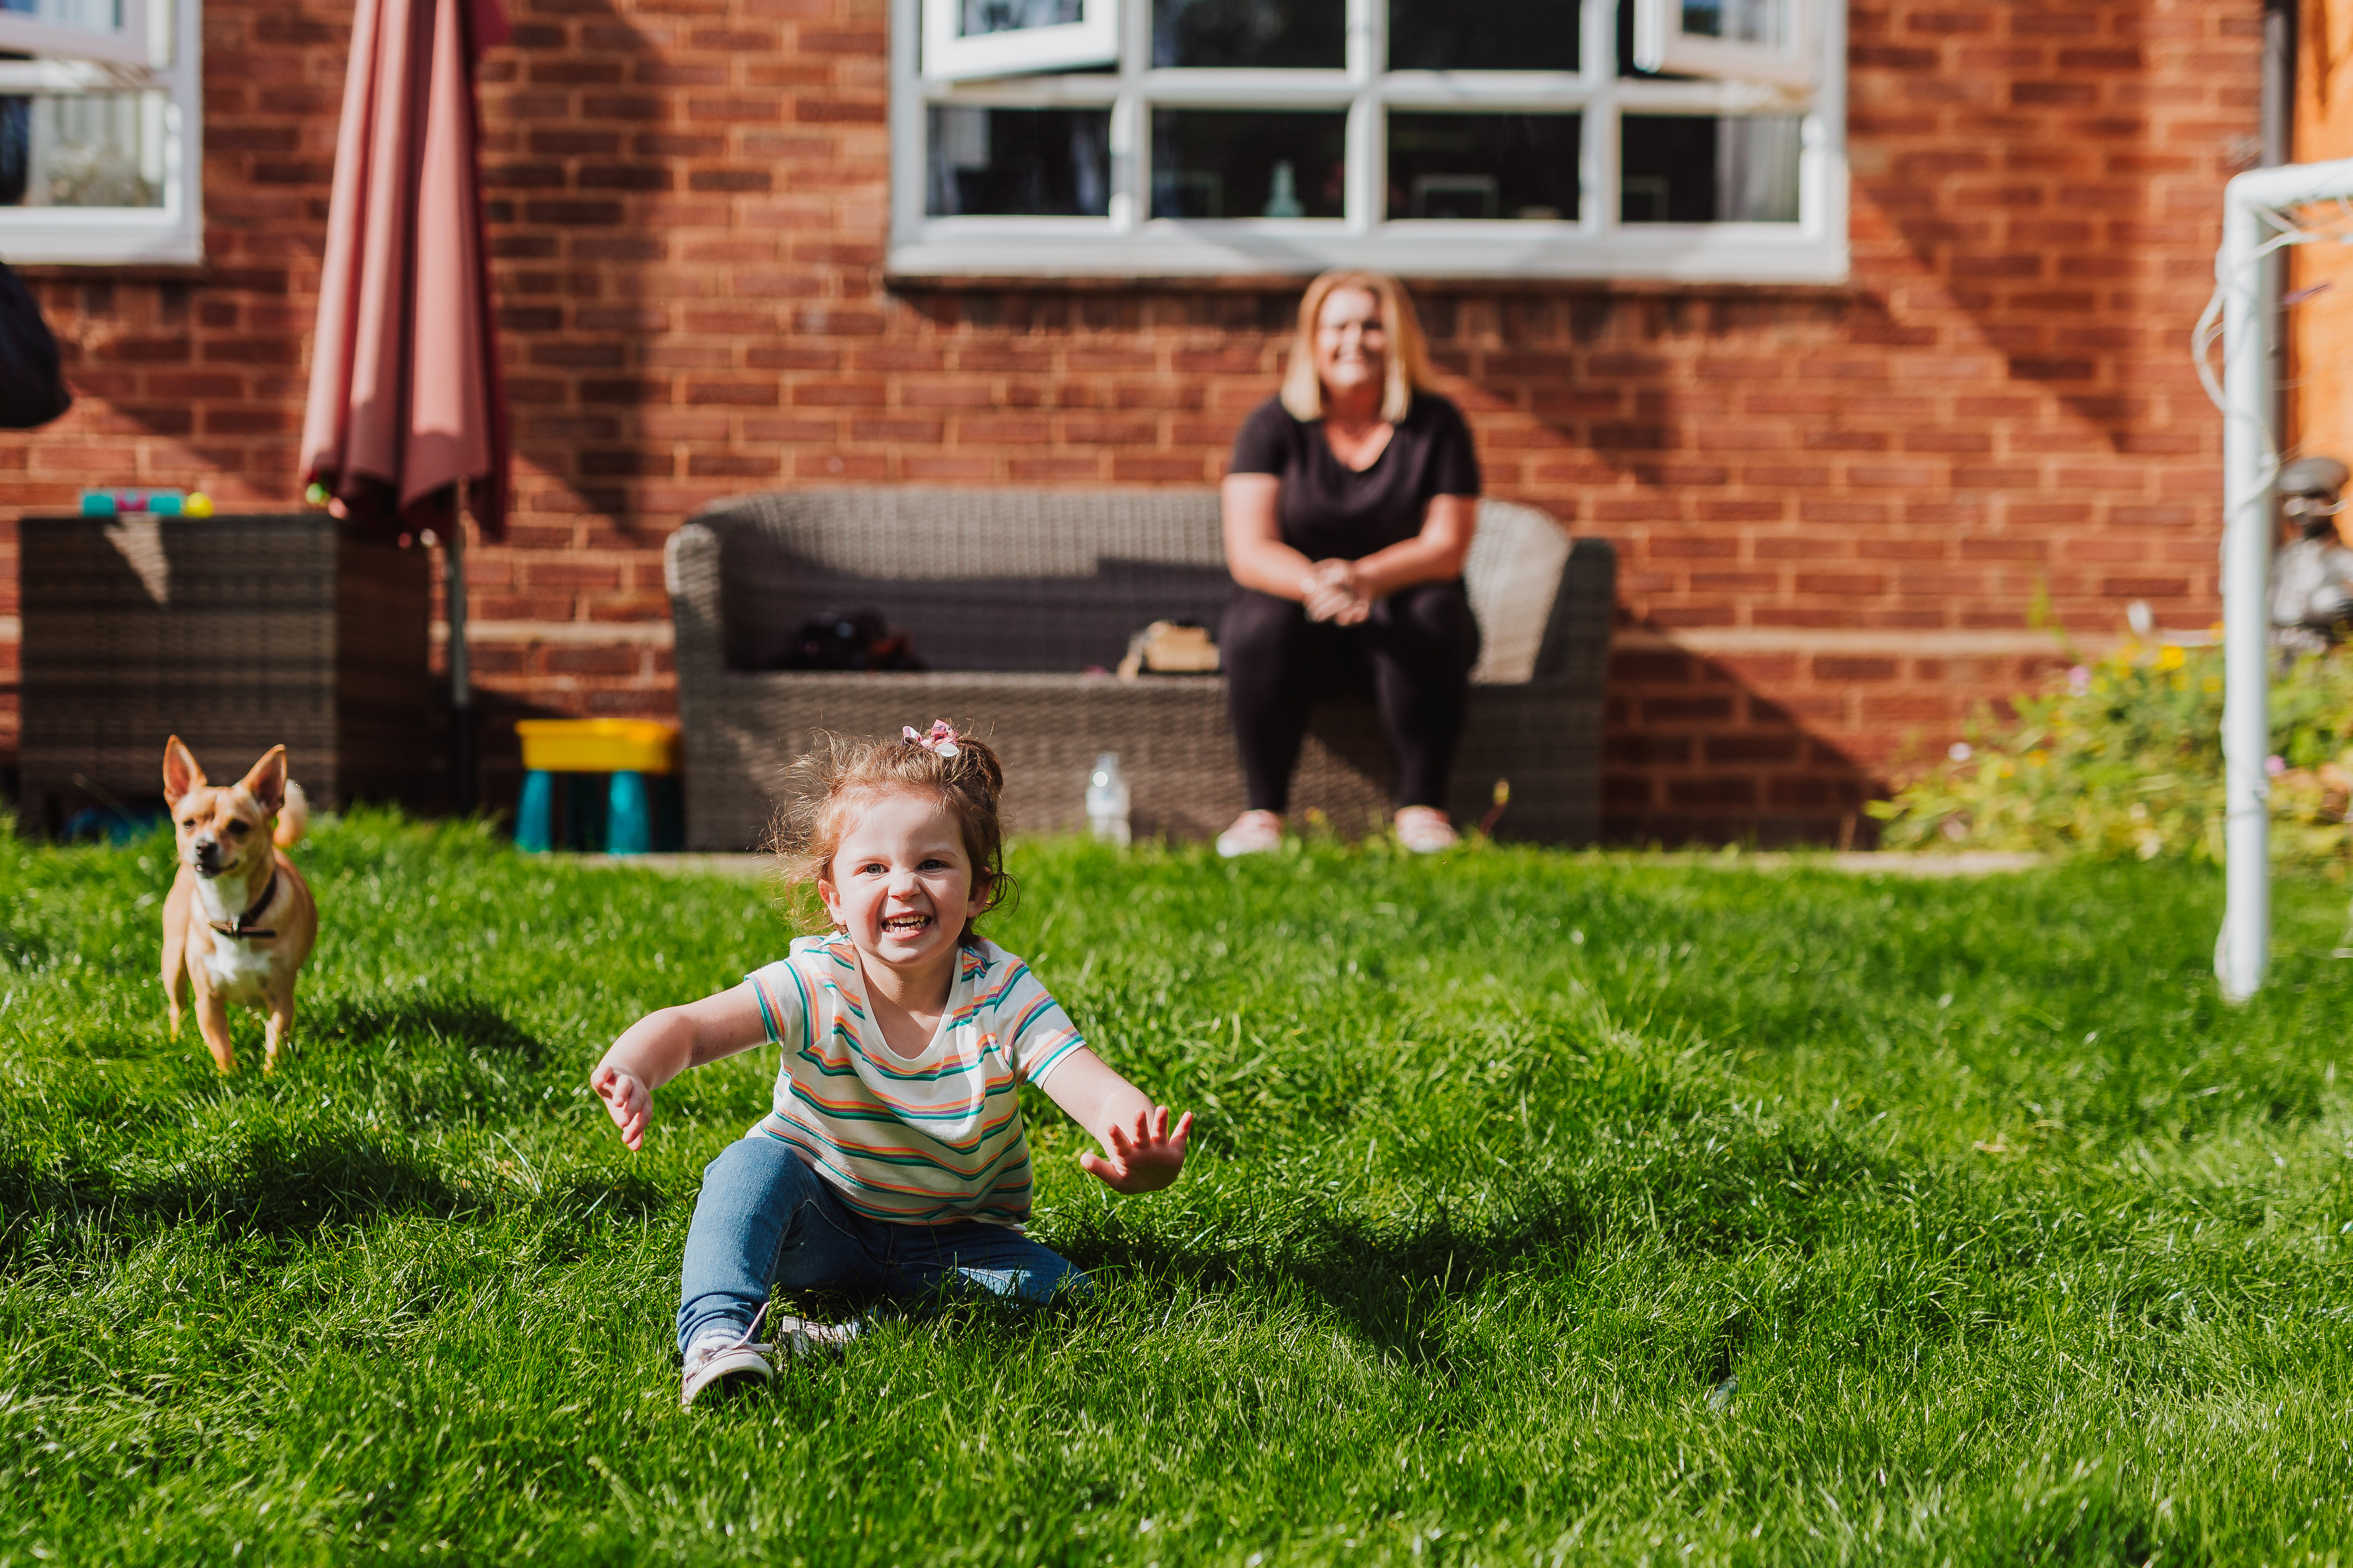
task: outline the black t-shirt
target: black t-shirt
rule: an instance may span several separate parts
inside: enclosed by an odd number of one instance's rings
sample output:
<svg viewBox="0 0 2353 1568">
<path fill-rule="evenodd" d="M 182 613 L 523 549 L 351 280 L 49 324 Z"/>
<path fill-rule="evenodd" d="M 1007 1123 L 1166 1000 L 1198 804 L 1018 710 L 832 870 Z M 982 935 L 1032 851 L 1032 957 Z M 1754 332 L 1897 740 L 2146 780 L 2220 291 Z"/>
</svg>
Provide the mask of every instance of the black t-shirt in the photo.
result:
<svg viewBox="0 0 2353 1568">
<path fill-rule="evenodd" d="M 1453 403 L 1435 394 L 1419 391 L 1386 447 L 1368 468 L 1357 473 L 1338 461 L 1324 437 L 1321 422 L 1301 422 L 1272 397 L 1251 413 L 1236 438 L 1229 472 L 1273 474 L 1282 480 L 1278 506 L 1281 540 L 1312 559 L 1359 559 L 1420 533 L 1429 500 L 1440 495 L 1476 497 L 1482 481 L 1470 431 Z"/>
</svg>

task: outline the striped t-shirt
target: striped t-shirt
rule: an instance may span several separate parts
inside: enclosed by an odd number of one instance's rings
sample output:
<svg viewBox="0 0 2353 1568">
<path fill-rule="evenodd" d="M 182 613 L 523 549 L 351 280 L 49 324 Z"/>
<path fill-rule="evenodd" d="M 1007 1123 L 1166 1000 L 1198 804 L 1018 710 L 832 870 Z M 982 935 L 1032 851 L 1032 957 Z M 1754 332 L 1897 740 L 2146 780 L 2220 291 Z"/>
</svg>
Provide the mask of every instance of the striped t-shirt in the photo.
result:
<svg viewBox="0 0 2353 1568">
<path fill-rule="evenodd" d="M 750 974 L 770 1039 L 783 1047 L 772 1112 L 752 1132 L 788 1142 L 857 1212 L 882 1221 L 926 1225 L 976 1220 L 1018 1227 L 1030 1211 L 1032 1172 L 1017 1090 L 1022 1082 L 1040 1083 L 1085 1042 L 1025 963 L 981 939 L 961 948 L 946 1011 L 934 1037 L 917 1058 L 902 1058 L 886 1045 L 870 1013 L 856 949 L 839 932 L 796 940 L 787 957 Z"/>
</svg>

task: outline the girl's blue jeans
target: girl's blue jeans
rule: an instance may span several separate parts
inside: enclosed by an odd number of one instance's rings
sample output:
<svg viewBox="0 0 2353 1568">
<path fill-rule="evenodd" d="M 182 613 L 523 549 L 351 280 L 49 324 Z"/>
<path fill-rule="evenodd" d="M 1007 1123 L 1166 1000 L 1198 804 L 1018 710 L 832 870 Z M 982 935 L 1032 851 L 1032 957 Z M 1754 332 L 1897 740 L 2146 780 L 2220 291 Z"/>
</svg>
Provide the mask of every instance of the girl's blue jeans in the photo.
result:
<svg viewBox="0 0 2353 1568">
<path fill-rule="evenodd" d="M 1086 1275 L 1052 1250 L 1006 1226 L 974 1221 L 929 1226 L 881 1222 L 855 1214 L 786 1142 L 757 1131 L 723 1150 L 707 1167 L 685 1248 L 677 1333 L 681 1352 L 704 1330 L 722 1321 L 739 1332 L 751 1323 L 773 1286 L 903 1301 L 974 1289 L 1032 1306 L 1092 1290 Z"/>
</svg>

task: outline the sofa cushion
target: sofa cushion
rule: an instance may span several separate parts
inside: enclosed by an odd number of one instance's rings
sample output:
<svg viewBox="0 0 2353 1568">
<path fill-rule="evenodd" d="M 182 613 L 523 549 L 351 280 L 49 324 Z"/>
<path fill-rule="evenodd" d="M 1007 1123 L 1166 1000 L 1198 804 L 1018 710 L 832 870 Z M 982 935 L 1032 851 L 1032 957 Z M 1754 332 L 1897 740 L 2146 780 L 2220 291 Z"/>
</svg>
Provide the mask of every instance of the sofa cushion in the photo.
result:
<svg viewBox="0 0 2353 1568">
<path fill-rule="evenodd" d="M 923 664 L 939 671 L 1069 672 L 1115 666 L 1133 634 L 1156 619 L 1198 621 L 1215 634 L 1233 589 L 1225 564 L 1215 490 L 995 491 L 878 488 L 768 492 L 723 502 L 697 517 L 720 539 L 723 647 L 728 668 L 745 671 L 781 668 L 798 627 L 828 610 L 875 609 L 909 636 Z M 1568 539 L 1541 512 L 1488 500 L 1464 574 L 1483 650 L 1473 681 L 1514 685 L 1531 679 L 1568 555 Z"/>
<path fill-rule="evenodd" d="M 1190 619 L 1215 627 L 1232 586 L 1222 563 L 1216 497 L 1205 491 L 996 491 L 860 489 L 771 492 L 723 503 L 701 517 L 721 538 L 724 654 L 731 668 L 777 668 L 798 626 L 827 610 L 873 607 L 912 637 L 917 658 L 936 670 L 1068 671 L 1116 665 L 1134 632 L 1155 619 Z"/>
<path fill-rule="evenodd" d="M 1471 677 L 1475 685 L 1521 684 L 1531 680 L 1570 552 L 1570 541 L 1565 532 L 1543 514 L 1521 506 L 1490 500 L 1481 504 L 1477 529 L 1464 571 L 1466 591 L 1482 632 L 1482 656 Z"/>
</svg>

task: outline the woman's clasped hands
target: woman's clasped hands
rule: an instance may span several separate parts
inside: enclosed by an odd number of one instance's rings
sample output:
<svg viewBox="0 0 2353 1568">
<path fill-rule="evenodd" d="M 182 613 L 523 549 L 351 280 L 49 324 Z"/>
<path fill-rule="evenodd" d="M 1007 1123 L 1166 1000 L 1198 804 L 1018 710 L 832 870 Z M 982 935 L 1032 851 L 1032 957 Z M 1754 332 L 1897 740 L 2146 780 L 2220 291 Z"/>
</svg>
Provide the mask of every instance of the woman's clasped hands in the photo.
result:
<svg viewBox="0 0 2353 1568">
<path fill-rule="evenodd" d="M 1331 559 L 1317 563 L 1301 584 L 1303 605 L 1310 620 L 1350 626 L 1362 623 L 1368 616 L 1372 605 L 1358 579 L 1356 562 L 1340 559 Z"/>
</svg>

